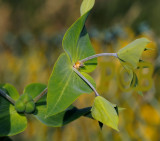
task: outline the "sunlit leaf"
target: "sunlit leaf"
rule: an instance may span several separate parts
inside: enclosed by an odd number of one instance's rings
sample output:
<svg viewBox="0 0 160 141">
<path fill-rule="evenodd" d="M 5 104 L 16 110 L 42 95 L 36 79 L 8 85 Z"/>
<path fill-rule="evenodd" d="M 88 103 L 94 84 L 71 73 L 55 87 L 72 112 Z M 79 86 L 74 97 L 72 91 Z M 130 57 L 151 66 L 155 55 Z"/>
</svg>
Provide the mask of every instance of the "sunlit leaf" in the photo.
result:
<svg viewBox="0 0 160 141">
<path fill-rule="evenodd" d="M 84 115 L 90 111 L 90 108 L 78 109 L 75 107 L 71 106 L 65 110 L 64 111 L 52 116 L 48 117 L 46 117 L 47 107 L 45 103 L 40 103 L 38 104 L 37 102 L 37 109 L 35 113 L 34 113 L 36 118 L 46 125 L 49 126 L 55 127 L 59 127 L 71 122 L 74 120 L 78 119 L 79 117 Z"/>
<path fill-rule="evenodd" d="M 118 115 L 112 103 L 111 103 L 107 100 L 104 98 L 100 96 L 97 96 L 95 99 L 94 104 L 91 110 L 91 115 L 92 113 L 93 118 L 103 123 L 104 124 L 109 126 L 110 127 L 111 127 L 116 130 L 119 131 L 118 128 L 118 122 L 119 120 Z"/>
<path fill-rule="evenodd" d="M 24 90 L 23 94 L 26 94 L 31 96 L 32 98 L 33 99 L 41 93 L 47 86 L 45 84 L 37 83 L 32 83 L 28 85 L 24 88 Z M 41 101 L 45 99 L 46 99 L 46 95 L 42 97 L 39 101 Z"/>
<path fill-rule="evenodd" d="M 126 65 L 131 69 L 136 69 L 143 51 L 144 51 L 146 46 L 150 41 L 148 39 L 144 38 L 139 38 L 141 39 L 137 39 L 132 42 L 123 48 L 119 50 L 117 54 L 119 59 L 120 59 L 121 63 L 122 61 L 124 65 L 125 62 L 125 66 Z"/>
<path fill-rule="evenodd" d="M 8 101 L 2 97 L 0 95 L 0 136 L 11 136 L 19 133 L 24 131 L 27 126 L 27 121 L 26 117 L 22 114 L 17 113 L 17 112 L 12 104 Z M 6 85 L 2 85 L 0 88 L 1 89 L 5 90 L 10 97 L 16 101 L 19 97 L 19 95 L 17 91 L 13 86 L 9 84 L 4 84 Z"/>
<path fill-rule="evenodd" d="M 92 4 L 93 5 L 88 8 L 90 9 L 86 8 L 83 9 L 88 11 L 84 14 L 69 28 L 64 36 L 62 44 L 64 50 L 65 50 L 66 54 L 61 55 L 57 61 L 55 65 L 48 84 L 47 107 L 48 108 L 47 112 L 47 116 L 50 116 L 58 113 L 63 111 L 76 100 L 77 97 L 84 93 L 89 93 L 92 91 L 88 85 L 72 70 L 73 66 L 76 62 L 94 54 L 95 54 L 94 49 L 93 49 L 87 32 L 85 27 L 85 23 L 88 16 L 90 10 L 93 6 L 94 3 L 91 0 Z M 97 60 L 95 58 L 84 63 L 83 67 L 79 69 L 86 78 L 94 84 L 94 83 L 93 79 L 83 72 L 90 72 L 94 70 L 97 64 Z"/>
<path fill-rule="evenodd" d="M 86 113 L 90 112 L 91 108 L 90 107 L 82 109 L 77 109 L 76 107 L 72 106 L 71 106 L 62 112 L 60 113 L 46 118 L 47 107 L 46 102 L 46 96 L 45 94 L 36 104 L 36 109 L 34 113 L 33 113 L 35 117 L 43 123 L 47 125 L 48 126 L 57 127 L 62 126 L 66 124 L 75 120 L 81 116 L 86 114 Z M 34 98 L 40 94 L 46 87 L 46 85 L 38 83 L 33 83 L 29 85 L 24 89 L 24 94 L 29 94 Z"/>
<path fill-rule="evenodd" d="M 137 91 L 138 94 L 142 96 L 143 96 L 143 92 L 141 91 Z"/>
<path fill-rule="evenodd" d="M 81 15 L 85 14 L 87 12 L 94 6 L 95 0 L 83 0 L 82 5 L 81 3 L 80 11 Z"/>
<path fill-rule="evenodd" d="M 48 106 L 47 115 L 50 116 L 58 113 L 63 111 L 74 102 L 77 97 L 84 93 L 91 93 L 92 91 L 90 87 L 73 71 L 70 59 L 68 57 L 66 54 L 62 54 L 57 61 L 54 67 L 53 71 L 49 80 L 48 89 L 47 100 Z M 94 80 L 88 75 L 87 74 L 82 72 L 83 76 L 84 76 L 95 86 Z"/>
</svg>

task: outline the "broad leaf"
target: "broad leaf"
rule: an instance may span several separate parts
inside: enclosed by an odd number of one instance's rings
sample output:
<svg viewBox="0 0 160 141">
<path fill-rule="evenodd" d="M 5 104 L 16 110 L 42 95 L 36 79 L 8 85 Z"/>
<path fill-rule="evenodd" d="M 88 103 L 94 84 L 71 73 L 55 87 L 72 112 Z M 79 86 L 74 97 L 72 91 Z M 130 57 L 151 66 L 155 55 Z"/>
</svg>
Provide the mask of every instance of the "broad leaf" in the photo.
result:
<svg viewBox="0 0 160 141">
<path fill-rule="evenodd" d="M 100 96 L 97 96 L 95 99 L 94 104 L 91 110 L 92 117 L 97 120 L 103 123 L 104 124 L 109 125 L 107 126 L 111 127 L 116 130 L 119 131 L 118 128 L 118 119 L 119 121 L 118 115 L 112 103 L 111 103 L 107 100 L 104 98 Z"/>
<path fill-rule="evenodd" d="M 45 103 L 39 103 L 39 106 L 37 102 L 37 111 L 34 113 L 36 118 L 46 125 L 49 126 L 55 127 L 59 127 L 71 122 L 74 120 L 78 119 L 79 117 L 84 115 L 89 112 L 91 108 L 78 109 L 75 107 L 71 106 L 65 110 L 64 111 L 52 116 L 48 117 L 44 116 L 46 115 L 47 107 Z"/>
<path fill-rule="evenodd" d="M 72 64 L 72 66 L 78 61 L 83 59 L 87 57 L 95 54 L 94 50 L 92 46 L 87 32 L 85 26 L 85 22 L 88 16 L 89 12 L 90 11 L 86 11 L 88 12 L 86 13 L 79 18 L 67 31 L 64 36 L 62 44 L 65 51 L 67 53 L 71 60 Z M 97 64 L 97 59 L 93 59 L 84 63 L 84 66 L 82 71 L 89 72 L 93 71 L 95 68 Z M 91 6 L 90 8 L 92 8 Z M 91 9 L 87 9 L 89 10 Z"/>
<path fill-rule="evenodd" d="M 75 120 L 81 116 L 86 114 L 86 113 L 90 112 L 91 108 L 90 107 L 82 109 L 77 109 L 76 107 L 70 106 L 69 108 L 62 112 L 58 114 L 51 116 L 47 118 L 46 117 L 47 108 L 46 103 L 46 96 L 43 96 L 36 104 L 36 109 L 34 113 L 33 113 L 35 117 L 43 123 L 47 125 L 48 126 L 57 127 L 62 126 L 66 124 Z M 46 85 L 38 83 L 34 83 L 29 85 L 24 89 L 24 94 L 28 94 L 32 96 L 32 98 L 34 98 L 40 94 L 46 87 Z"/>
<path fill-rule="evenodd" d="M 123 48 L 119 50 L 117 54 L 119 59 L 120 59 L 121 63 L 123 63 L 124 66 L 126 66 L 131 69 L 136 69 L 143 51 L 144 51 L 146 46 L 150 41 L 148 39 L 144 38 L 139 38 L 141 39 L 137 39 L 132 42 Z"/>
<path fill-rule="evenodd" d="M 37 83 L 32 83 L 28 85 L 24 88 L 23 94 L 27 94 L 31 96 L 32 98 L 33 99 L 41 93 L 47 86 L 45 84 Z M 39 101 L 46 100 L 46 95 L 39 100 Z"/>
<path fill-rule="evenodd" d="M 24 131 L 27 126 L 27 121 L 26 117 L 22 114 L 17 113 L 17 112 L 12 104 L 8 101 L 7 100 L 0 96 L 0 136 L 11 136 L 19 133 L 23 131 Z M 16 101 L 19 97 L 19 95 L 17 91 L 13 86 L 9 84 L 5 84 L 0 87 L 0 89 L 4 90 L 10 97 Z"/>
<path fill-rule="evenodd" d="M 46 87 L 47 86 L 42 84 L 36 83 L 32 83 L 34 84 L 31 84 L 25 87 L 25 88 L 23 93 L 16 102 L 15 104 L 15 108 L 18 112 L 30 114 L 33 112 L 34 112 L 35 108 L 35 104 L 33 99 L 41 93 Z M 46 96 L 45 97 L 46 99 Z"/>
<path fill-rule="evenodd" d="M 69 28 L 64 36 L 62 44 L 64 50 L 65 50 L 66 54 L 61 55 L 57 61 L 55 65 L 48 84 L 47 107 L 48 108 L 47 112 L 47 116 L 50 116 L 58 113 L 63 111 L 76 100 L 77 97 L 84 93 L 90 93 L 91 91 L 90 87 L 72 70 L 74 64 L 78 61 L 95 54 L 88 36 L 85 26 L 85 22 L 88 16 L 89 12 L 93 6 L 93 5 L 88 8 L 89 9 L 85 8 L 85 10 L 87 10 L 85 14 L 84 14 Z M 83 68 L 79 69 L 86 78 L 93 83 L 94 83 L 93 79 L 83 72 L 90 72 L 94 70 L 97 64 L 97 60 L 93 59 L 86 62 L 84 64 Z"/>
<path fill-rule="evenodd" d="M 90 87 L 74 72 L 72 68 L 72 64 L 69 58 L 66 54 L 62 54 L 58 59 L 54 67 L 53 71 L 49 80 L 48 88 L 47 101 L 48 105 L 47 108 L 48 108 L 47 112 L 47 116 L 50 116 L 58 113 L 63 111 L 75 101 L 77 97 L 84 93 L 91 93 L 92 91 Z M 95 86 L 94 80 L 88 75 L 87 74 L 82 72 L 82 75 Z"/>
<path fill-rule="evenodd" d="M 87 12 L 94 6 L 95 0 L 83 0 L 82 4 L 81 5 L 80 11 L 81 15 L 85 14 Z"/>
</svg>

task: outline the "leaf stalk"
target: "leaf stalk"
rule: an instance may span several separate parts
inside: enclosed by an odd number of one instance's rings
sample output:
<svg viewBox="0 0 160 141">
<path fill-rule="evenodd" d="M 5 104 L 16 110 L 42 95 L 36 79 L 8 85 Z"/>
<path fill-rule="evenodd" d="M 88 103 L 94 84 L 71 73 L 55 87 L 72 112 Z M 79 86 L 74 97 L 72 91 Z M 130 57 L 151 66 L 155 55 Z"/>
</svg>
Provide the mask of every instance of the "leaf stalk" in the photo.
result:
<svg viewBox="0 0 160 141">
<path fill-rule="evenodd" d="M 12 104 L 15 105 L 15 101 L 5 92 L 1 89 L 0 90 L 0 95 L 6 99 Z"/>
<path fill-rule="evenodd" d="M 99 96 L 98 92 L 96 90 L 92 84 L 81 74 L 78 70 L 73 67 L 74 72 L 85 81 L 94 92 L 95 94 L 95 96 Z"/>
<path fill-rule="evenodd" d="M 35 103 L 45 95 L 47 94 L 48 90 L 48 88 L 45 88 L 38 96 L 34 98 L 34 101 Z"/>
<path fill-rule="evenodd" d="M 117 58 L 118 58 L 118 57 L 117 53 L 99 53 L 101 54 L 96 54 L 83 59 L 79 61 L 79 62 L 83 63 L 94 58 L 100 57 L 103 56 L 113 56 Z"/>
</svg>

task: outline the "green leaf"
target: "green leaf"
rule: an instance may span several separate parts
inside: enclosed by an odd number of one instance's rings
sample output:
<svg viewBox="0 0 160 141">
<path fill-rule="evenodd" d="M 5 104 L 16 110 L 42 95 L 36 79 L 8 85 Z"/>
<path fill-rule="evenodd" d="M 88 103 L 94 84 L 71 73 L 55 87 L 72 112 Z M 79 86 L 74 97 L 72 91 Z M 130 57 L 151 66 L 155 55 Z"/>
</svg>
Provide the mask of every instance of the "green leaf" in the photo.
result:
<svg viewBox="0 0 160 141">
<path fill-rule="evenodd" d="M 90 87 L 74 72 L 72 68 L 72 64 L 69 58 L 66 54 L 62 54 L 58 59 L 54 67 L 53 71 L 49 80 L 48 86 L 47 101 L 47 108 L 48 108 L 47 112 L 47 116 L 51 116 L 61 112 L 63 111 L 73 103 L 77 98 L 79 96 L 84 93 L 91 93 L 92 91 Z M 83 72 L 82 71 L 82 75 L 87 79 L 95 86 L 95 82 L 94 81 L 90 76 Z"/>
<path fill-rule="evenodd" d="M 111 103 L 107 100 L 104 98 L 100 96 L 97 96 L 95 99 L 94 104 L 91 110 L 92 117 L 97 120 L 103 123 L 104 124 L 109 125 L 107 126 L 111 127 L 116 130 L 119 131 L 118 128 L 118 119 L 119 121 L 118 115 L 112 103 Z"/>
<path fill-rule="evenodd" d="M 95 54 L 94 49 L 93 49 L 88 35 L 85 26 L 85 22 L 92 7 L 91 5 L 90 7 L 86 13 L 84 14 L 69 28 L 64 36 L 62 44 L 64 50 L 65 50 L 66 54 L 61 55 L 57 61 L 55 65 L 48 84 L 47 107 L 48 108 L 47 112 L 47 116 L 50 116 L 58 113 L 63 111 L 76 100 L 77 97 L 84 93 L 90 93 L 91 91 L 90 87 L 73 71 L 73 65 L 78 61 Z M 93 59 L 88 61 L 84 63 L 84 67 L 83 67 L 79 69 L 86 78 L 94 84 L 94 82 L 92 78 L 83 72 L 90 72 L 94 70 L 97 64 L 97 59 Z"/>
<path fill-rule="evenodd" d="M 35 117 L 43 123 L 47 125 L 48 126 L 57 127 L 62 126 L 74 120 L 75 120 L 81 116 L 86 114 L 86 113 L 90 112 L 90 107 L 82 109 L 77 109 L 76 107 L 70 106 L 69 108 L 62 112 L 58 114 L 51 116 L 47 118 L 46 117 L 47 108 L 46 103 L 46 96 L 43 96 L 36 104 L 36 109 L 34 113 L 33 113 Z M 29 85 L 24 89 L 24 94 L 29 94 L 34 98 L 40 94 L 46 87 L 46 85 L 38 83 L 33 83 Z"/>
<path fill-rule="evenodd" d="M 33 84 L 28 84 L 30 85 L 26 86 L 23 93 L 20 97 L 16 102 L 15 105 L 15 109 L 19 112 L 23 112 L 28 114 L 32 113 L 35 109 L 35 104 L 33 99 L 41 93 L 47 86 L 43 84 L 37 83 L 31 83 Z M 46 99 L 46 96 L 45 97 Z"/>
<path fill-rule="evenodd" d="M 132 42 L 123 48 L 119 50 L 117 54 L 119 59 L 120 59 L 121 63 L 125 64 L 125 66 L 129 67 L 131 69 L 136 69 L 143 51 L 144 51 L 144 50 L 146 46 L 150 41 L 148 39 L 144 38 L 139 38 L 141 39 L 137 39 Z"/>
<path fill-rule="evenodd" d="M 8 101 L 2 97 L 0 95 L 0 136 L 11 136 L 19 133 L 24 131 L 27 126 L 27 121 L 26 117 L 22 114 L 17 113 L 13 105 Z M 0 87 L 0 89 L 1 89 L 7 92 L 7 93 L 10 97 L 16 101 L 19 97 L 19 95 L 17 91 L 12 85 L 8 84 L 5 84 Z"/>
<path fill-rule="evenodd" d="M 71 106 L 64 111 L 52 116 L 48 117 L 45 116 L 47 111 L 47 107 L 45 103 L 45 102 L 40 104 L 35 104 L 37 105 L 36 108 L 37 106 L 36 110 L 37 109 L 35 113 L 34 113 L 36 118 L 46 125 L 49 126 L 55 127 L 59 127 L 71 122 L 74 120 L 78 119 L 79 117 L 84 115 L 89 112 L 91 108 L 78 109 L 75 107 Z"/>
<path fill-rule="evenodd" d="M 137 91 L 137 92 L 139 95 L 144 96 L 142 91 Z"/>
<path fill-rule="evenodd" d="M 133 72 L 132 79 L 130 85 L 130 87 L 136 87 L 138 84 L 138 78 L 135 72 Z"/>
<path fill-rule="evenodd" d="M 88 16 L 89 12 L 89 11 L 86 13 L 77 20 L 67 31 L 64 36 L 62 44 L 65 51 L 68 55 L 71 60 L 72 64 L 72 66 L 78 61 L 83 59 L 87 57 L 95 54 L 94 50 L 91 44 L 87 31 L 85 27 L 85 22 Z M 86 62 L 85 63 L 83 68 L 82 71 L 89 72 L 93 71 L 96 67 L 97 63 L 97 58 L 90 60 Z"/>
<path fill-rule="evenodd" d="M 87 32 L 86 28 L 84 27 L 81 33 L 78 44 L 77 45 L 77 60 L 79 60 L 83 59 L 87 57 L 95 54 L 94 50 L 92 46 L 88 35 Z M 85 62 L 84 63 L 84 67 L 82 67 L 78 70 L 81 72 L 91 72 L 96 68 L 97 64 L 97 58 L 96 58 L 89 60 Z"/>
<path fill-rule="evenodd" d="M 32 98 L 33 99 L 41 93 L 47 86 L 45 84 L 37 83 L 32 83 L 28 85 L 24 88 L 24 90 L 23 94 L 26 94 L 31 96 Z M 46 99 L 46 95 L 42 97 L 39 101 L 42 101 Z"/>
<path fill-rule="evenodd" d="M 95 0 L 83 0 L 82 4 L 81 5 L 80 11 L 81 15 L 85 14 L 87 12 L 91 9 L 92 9 L 93 5 L 94 7 Z"/>
</svg>

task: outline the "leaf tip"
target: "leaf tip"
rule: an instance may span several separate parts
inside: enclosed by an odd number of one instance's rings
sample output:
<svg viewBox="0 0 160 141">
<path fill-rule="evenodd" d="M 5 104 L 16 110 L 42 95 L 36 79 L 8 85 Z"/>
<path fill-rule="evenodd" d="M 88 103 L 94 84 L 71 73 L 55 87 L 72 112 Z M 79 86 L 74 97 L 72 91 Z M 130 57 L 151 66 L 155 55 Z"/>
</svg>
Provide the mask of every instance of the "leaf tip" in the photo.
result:
<svg viewBox="0 0 160 141">
<path fill-rule="evenodd" d="M 137 91 L 137 92 L 140 96 L 144 96 L 143 92 L 141 91 Z"/>
</svg>

